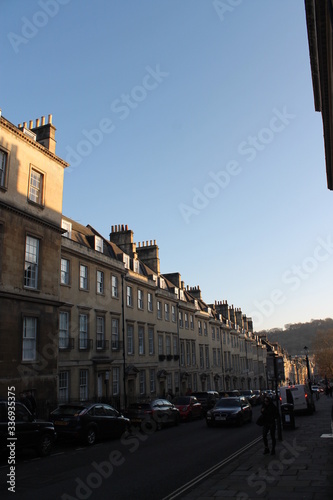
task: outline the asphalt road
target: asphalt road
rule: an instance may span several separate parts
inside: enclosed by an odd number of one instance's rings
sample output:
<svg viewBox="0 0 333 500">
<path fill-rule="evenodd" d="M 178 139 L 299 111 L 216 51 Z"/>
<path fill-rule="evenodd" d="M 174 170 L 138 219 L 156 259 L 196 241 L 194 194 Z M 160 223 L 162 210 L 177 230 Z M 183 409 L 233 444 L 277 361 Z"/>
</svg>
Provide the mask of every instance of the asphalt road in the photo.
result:
<svg viewBox="0 0 333 500">
<path fill-rule="evenodd" d="M 176 490 L 199 476 L 203 473 L 226 459 L 261 435 L 261 429 L 254 423 L 260 407 L 255 407 L 253 415 L 253 422 L 240 427 L 207 428 L 205 419 L 182 424 L 149 434 L 138 431 L 119 440 L 104 441 L 91 447 L 82 447 L 78 444 L 57 445 L 52 456 L 45 458 L 38 458 L 32 453 L 20 456 L 16 465 L 16 481 L 15 496 L 7 490 L 8 465 L 4 461 L 0 465 L 0 499 L 11 498 L 29 500 L 84 500 L 88 499 L 127 500 L 162 500 Z"/>
</svg>

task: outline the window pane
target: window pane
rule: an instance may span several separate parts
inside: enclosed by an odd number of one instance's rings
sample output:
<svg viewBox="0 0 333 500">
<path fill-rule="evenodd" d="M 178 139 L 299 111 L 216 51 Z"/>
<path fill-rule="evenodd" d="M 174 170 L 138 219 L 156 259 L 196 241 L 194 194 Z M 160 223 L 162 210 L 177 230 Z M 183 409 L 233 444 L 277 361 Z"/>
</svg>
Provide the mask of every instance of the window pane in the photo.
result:
<svg viewBox="0 0 333 500">
<path fill-rule="evenodd" d="M 38 276 L 38 269 L 39 247 L 39 240 L 30 236 L 26 237 L 25 259 L 25 263 L 24 286 L 32 288 L 37 288 Z"/>
<path fill-rule="evenodd" d="M 34 170 L 31 170 L 30 178 L 29 199 L 34 202 L 40 204 L 41 204 L 42 200 L 42 188 L 43 178 L 42 174 Z"/>
<path fill-rule="evenodd" d="M 3 151 L 0 150 L 0 187 L 4 187 L 5 185 L 6 172 L 7 160 L 7 154 Z"/>
<path fill-rule="evenodd" d="M 25 317 L 23 321 L 23 331 L 22 354 L 22 360 L 27 361 L 36 360 L 36 344 L 37 322 L 37 318 L 29 317 Z"/>
<path fill-rule="evenodd" d="M 64 284 L 68 285 L 69 283 L 69 261 L 66 259 L 61 259 L 61 283 Z"/>
</svg>

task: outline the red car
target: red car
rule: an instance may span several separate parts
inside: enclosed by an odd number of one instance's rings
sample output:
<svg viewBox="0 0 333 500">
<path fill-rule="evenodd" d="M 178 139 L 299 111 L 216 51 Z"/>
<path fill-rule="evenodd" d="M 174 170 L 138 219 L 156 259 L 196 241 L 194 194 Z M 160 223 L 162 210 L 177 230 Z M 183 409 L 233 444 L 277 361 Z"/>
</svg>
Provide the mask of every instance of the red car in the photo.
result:
<svg viewBox="0 0 333 500">
<path fill-rule="evenodd" d="M 182 421 L 187 421 L 191 420 L 195 418 L 200 418 L 203 416 L 202 407 L 201 403 L 197 399 L 196 397 L 192 396 L 181 396 L 174 398 L 173 403 L 180 412 L 180 416 Z"/>
</svg>

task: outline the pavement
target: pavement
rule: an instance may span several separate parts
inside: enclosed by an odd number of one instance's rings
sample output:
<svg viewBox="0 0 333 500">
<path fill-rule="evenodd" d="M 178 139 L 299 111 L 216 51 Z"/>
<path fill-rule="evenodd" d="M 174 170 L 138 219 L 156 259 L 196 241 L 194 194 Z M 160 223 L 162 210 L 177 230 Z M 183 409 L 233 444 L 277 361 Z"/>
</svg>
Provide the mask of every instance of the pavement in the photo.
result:
<svg viewBox="0 0 333 500">
<path fill-rule="evenodd" d="M 263 454 L 264 447 L 261 439 L 230 460 L 226 461 L 208 476 L 189 489 L 177 492 L 172 498 L 187 500 L 230 499 L 238 500 L 271 499 L 281 499 L 288 496 L 288 500 L 333 500 L 333 440 L 331 418 L 333 399 L 322 394 L 319 400 L 315 402 L 317 411 L 312 415 L 295 415 L 295 429 L 289 428 L 282 429 L 282 441 L 277 440 L 276 452 L 275 456 Z"/>
</svg>

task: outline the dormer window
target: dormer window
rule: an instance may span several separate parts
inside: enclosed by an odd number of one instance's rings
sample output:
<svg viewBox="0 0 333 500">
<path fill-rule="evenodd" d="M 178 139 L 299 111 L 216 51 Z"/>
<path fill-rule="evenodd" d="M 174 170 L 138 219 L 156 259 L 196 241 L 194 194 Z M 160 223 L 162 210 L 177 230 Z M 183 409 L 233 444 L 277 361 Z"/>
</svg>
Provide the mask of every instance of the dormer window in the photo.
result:
<svg viewBox="0 0 333 500">
<path fill-rule="evenodd" d="M 123 254 L 123 261 L 126 269 L 129 269 L 130 267 L 130 258 L 127 254 Z"/>
<path fill-rule="evenodd" d="M 61 228 L 66 230 L 66 233 L 63 233 L 62 236 L 63 236 L 70 239 L 71 237 L 72 225 L 73 224 L 63 219 L 62 220 Z"/>
<path fill-rule="evenodd" d="M 95 236 L 95 250 L 99 252 L 103 253 L 103 239 L 100 237 L 99 236 Z"/>
</svg>

